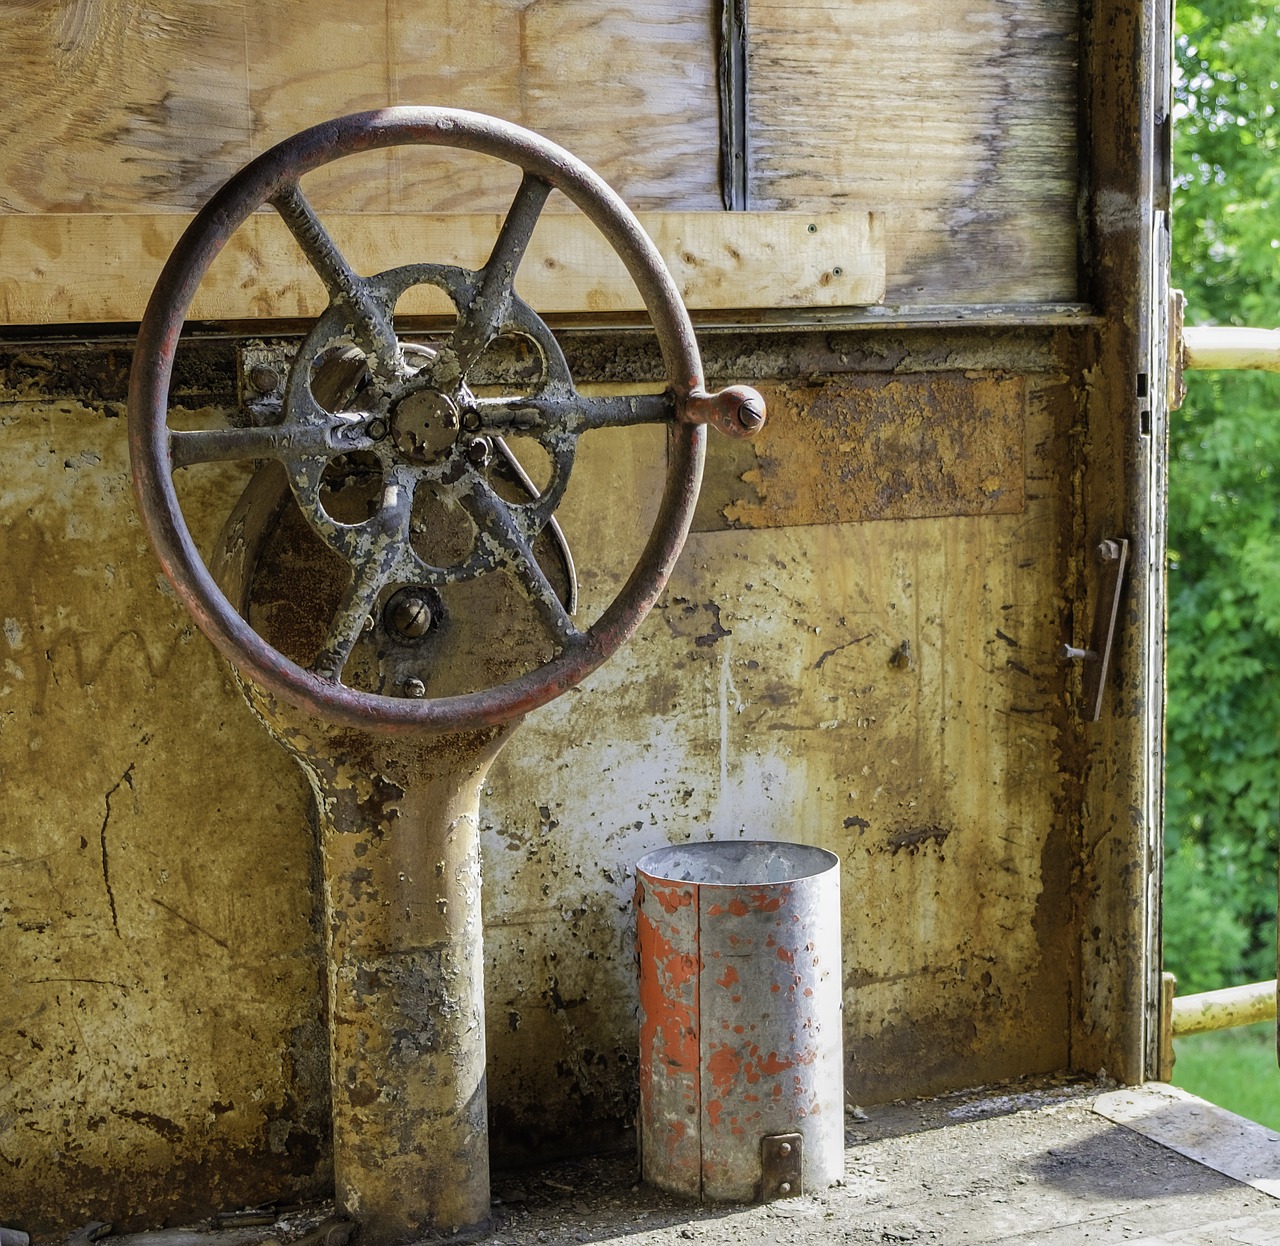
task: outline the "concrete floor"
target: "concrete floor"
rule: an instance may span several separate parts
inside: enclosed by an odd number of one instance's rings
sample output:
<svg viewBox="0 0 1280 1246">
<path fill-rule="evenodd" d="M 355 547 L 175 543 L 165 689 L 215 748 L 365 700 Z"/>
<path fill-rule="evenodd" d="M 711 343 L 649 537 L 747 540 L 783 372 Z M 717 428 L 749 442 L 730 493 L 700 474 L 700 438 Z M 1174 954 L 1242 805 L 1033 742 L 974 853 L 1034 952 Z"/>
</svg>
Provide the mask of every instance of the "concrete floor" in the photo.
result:
<svg viewBox="0 0 1280 1246">
<path fill-rule="evenodd" d="M 496 1246 L 592 1243 L 632 1246 L 681 1246 L 688 1242 L 786 1246 L 876 1243 L 941 1243 L 947 1246 L 1010 1242 L 1025 1246 L 1089 1246 L 1123 1242 L 1133 1246 L 1270 1246 L 1280 1241 L 1280 1136 L 1180 1092 L 1156 1086 L 1128 1092 L 1091 1084 L 1039 1082 L 848 1113 L 846 1175 L 843 1186 L 763 1206 L 702 1206 L 685 1204 L 638 1185 L 631 1155 L 603 1156 L 494 1178 L 494 1219 L 485 1232 L 469 1238 Z M 251 1242 L 289 1243 L 313 1225 L 323 1209 L 266 1228 L 189 1236 L 170 1232 L 110 1240 L 106 1246 L 251 1246 Z"/>
</svg>

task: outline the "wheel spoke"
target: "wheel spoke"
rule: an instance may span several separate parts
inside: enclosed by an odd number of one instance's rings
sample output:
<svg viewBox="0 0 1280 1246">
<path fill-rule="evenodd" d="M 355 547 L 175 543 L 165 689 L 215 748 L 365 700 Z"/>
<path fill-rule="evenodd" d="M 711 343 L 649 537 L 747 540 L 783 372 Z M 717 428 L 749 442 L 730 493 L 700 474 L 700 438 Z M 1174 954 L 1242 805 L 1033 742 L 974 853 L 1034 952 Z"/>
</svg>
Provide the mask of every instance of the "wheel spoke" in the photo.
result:
<svg viewBox="0 0 1280 1246">
<path fill-rule="evenodd" d="M 412 498 L 410 492 L 401 486 L 389 485 L 384 493 L 384 503 L 378 531 L 353 567 L 353 575 L 330 624 L 325 644 L 310 668 L 319 675 L 338 680 L 364 628 L 366 619 L 372 614 L 379 594 L 391 578 L 401 557 L 407 537 Z"/>
<path fill-rule="evenodd" d="M 475 399 L 474 409 L 479 418 L 481 430 L 495 433 L 561 430 L 575 434 L 599 428 L 614 428 L 653 423 L 667 423 L 675 418 L 675 402 L 669 391 L 661 394 L 621 395 L 585 397 L 576 393 Z"/>
<path fill-rule="evenodd" d="M 468 308 L 462 310 L 462 319 L 454 333 L 450 345 L 457 358 L 460 374 L 465 375 L 499 331 L 508 313 L 517 270 L 552 187 L 540 178 L 526 172 L 503 223 L 491 254 L 482 271 L 479 290 Z"/>
<path fill-rule="evenodd" d="M 538 610 L 550 632 L 562 646 L 569 647 L 581 641 L 583 634 L 576 628 L 533 553 L 531 545 L 510 508 L 485 481 L 475 477 L 472 491 L 462 495 L 463 504 L 476 522 L 483 536 L 487 535 L 497 547 L 493 569 L 505 568 L 509 570 Z"/>
<path fill-rule="evenodd" d="M 291 183 L 276 194 L 270 201 L 290 230 L 302 251 L 325 285 L 332 302 L 342 306 L 352 318 L 358 344 L 379 363 L 378 369 L 388 380 L 394 375 L 399 357 L 399 348 L 389 311 L 364 280 L 351 268 L 298 186 Z"/>
<path fill-rule="evenodd" d="M 370 449 L 375 443 L 367 433 L 368 415 L 346 413 L 317 424 L 291 423 L 277 426 L 198 430 L 169 430 L 171 463 L 174 469 L 201 463 L 250 459 L 274 459 L 287 462 L 296 458 L 314 456 L 330 457 L 356 450 Z"/>
</svg>

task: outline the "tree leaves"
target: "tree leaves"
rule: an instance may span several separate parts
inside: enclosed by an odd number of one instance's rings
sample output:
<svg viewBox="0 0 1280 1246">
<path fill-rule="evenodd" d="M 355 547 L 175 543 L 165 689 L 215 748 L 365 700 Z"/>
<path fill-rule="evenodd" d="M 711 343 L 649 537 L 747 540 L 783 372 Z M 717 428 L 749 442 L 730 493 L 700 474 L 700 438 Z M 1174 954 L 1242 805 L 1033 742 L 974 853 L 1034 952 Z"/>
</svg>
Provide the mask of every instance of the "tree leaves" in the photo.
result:
<svg viewBox="0 0 1280 1246">
<path fill-rule="evenodd" d="M 1187 991 L 1275 976 L 1276 832 L 1280 798 L 1280 375 L 1250 373 L 1192 373 L 1185 403 L 1170 419 L 1168 675 L 1166 793 L 1165 961 Z M 1186 292 L 1188 323 L 1274 326 L 1280 313 L 1280 3 L 1203 0 L 1178 5 L 1175 86 L 1174 282 Z"/>
</svg>

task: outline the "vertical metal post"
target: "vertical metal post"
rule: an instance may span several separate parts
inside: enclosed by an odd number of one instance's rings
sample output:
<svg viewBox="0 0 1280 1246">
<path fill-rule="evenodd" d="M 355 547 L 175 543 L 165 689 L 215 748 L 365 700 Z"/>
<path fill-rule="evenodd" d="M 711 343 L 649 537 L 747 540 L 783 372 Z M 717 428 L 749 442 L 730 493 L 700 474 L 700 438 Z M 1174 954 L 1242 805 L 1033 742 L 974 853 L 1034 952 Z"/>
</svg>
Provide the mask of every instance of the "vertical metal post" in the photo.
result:
<svg viewBox="0 0 1280 1246">
<path fill-rule="evenodd" d="M 320 812 L 324 877 L 336 1197 L 339 1208 L 360 1222 L 365 1240 L 388 1246 L 480 1224 L 490 1215 L 478 803 L 484 777 L 511 730 L 403 742 L 346 731 L 316 747 L 295 735 L 287 741 L 313 783 Z"/>
</svg>

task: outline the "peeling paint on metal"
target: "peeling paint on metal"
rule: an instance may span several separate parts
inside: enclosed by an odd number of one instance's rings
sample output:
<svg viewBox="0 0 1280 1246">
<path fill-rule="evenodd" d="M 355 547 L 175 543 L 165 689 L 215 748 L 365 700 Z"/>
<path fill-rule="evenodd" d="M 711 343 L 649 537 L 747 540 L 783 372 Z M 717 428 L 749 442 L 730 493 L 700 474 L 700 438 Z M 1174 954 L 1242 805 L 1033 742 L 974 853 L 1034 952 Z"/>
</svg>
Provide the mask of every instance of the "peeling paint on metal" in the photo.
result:
<svg viewBox="0 0 1280 1246">
<path fill-rule="evenodd" d="M 694 527 L 704 531 L 727 527 L 756 528 L 874 520 L 1019 513 L 1025 503 L 1024 456 L 1026 381 L 1022 376 L 963 372 L 943 372 L 887 378 L 858 376 L 819 386 L 775 386 L 766 391 L 773 418 L 750 446 L 711 445 L 703 494 Z"/>
</svg>

